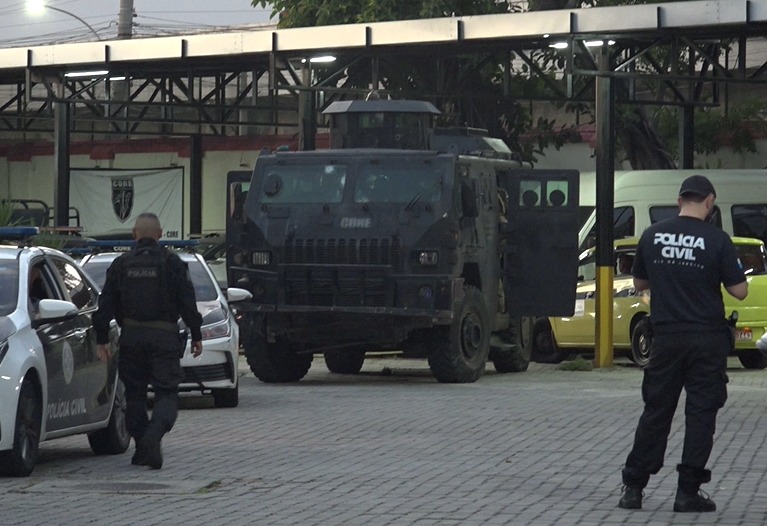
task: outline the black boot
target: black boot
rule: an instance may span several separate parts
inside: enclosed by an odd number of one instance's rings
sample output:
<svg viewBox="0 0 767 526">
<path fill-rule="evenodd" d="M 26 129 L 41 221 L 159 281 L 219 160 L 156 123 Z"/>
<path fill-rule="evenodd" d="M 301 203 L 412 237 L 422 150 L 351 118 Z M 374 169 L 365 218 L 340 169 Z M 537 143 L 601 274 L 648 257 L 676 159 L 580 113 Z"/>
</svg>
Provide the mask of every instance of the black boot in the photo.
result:
<svg viewBox="0 0 767 526">
<path fill-rule="evenodd" d="M 675 512 L 711 512 L 716 511 L 716 504 L 710 499 L 706 493 L 701 490 L 691 493 L 678 488 L 673 508 Z"/>
<path fill-rule="evenodd" d="M 161 448 L 161 443 L 160 439 L 145 436 L 143 441 L 145 449 L 145 459 L 146 463 L 143 465 L 147 465 L 153 469 L 161 469 L 163 464 L 163 460 Z"/>
<path fill-rule="evenodd" d="M 617 507 L 624 509 L 642 509 L 643 488 L 624 485 L 622 489 L 622 494 Z"/>
<path fill-rule="evenodd" d="M 141 440 L 134 439 L 135 445 L 136 448 L 131 460 L 131 465 L 144 466 L 148 465 L 146 459 L 146 452 Z"/>
</svg>

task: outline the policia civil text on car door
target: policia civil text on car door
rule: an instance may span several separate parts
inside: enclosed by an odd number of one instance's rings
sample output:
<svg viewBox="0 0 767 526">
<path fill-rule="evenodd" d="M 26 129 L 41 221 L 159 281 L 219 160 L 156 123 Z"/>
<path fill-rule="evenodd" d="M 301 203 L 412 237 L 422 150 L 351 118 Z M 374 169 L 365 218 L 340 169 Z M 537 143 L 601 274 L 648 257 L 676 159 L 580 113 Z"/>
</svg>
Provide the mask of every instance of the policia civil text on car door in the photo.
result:
<svg viewBox="0 0 767 526">
<path fill-rule="evenodd" d="M 717 510 L 714 501 L 700 490 L 701 483 L 710 482 L 711 472 L 706 467 L 712 448 L 717 413 L 727 399 L 726 359 L 734 344 L 733 334 L 725 319 L 721 285 L 736 299 L 745 299 L 748 287 L 735 247 L 728 234 L 706 221 L 714 209 L 716 194 L 712 184 L 705 176 L 695 175 L 683 181 L 678 196 L 679 216 L 651 225 L 643 234 L 638 245 L 632 272 L 637 290 L 651 289 L 651 324 L 654 335 L 648 366 L 644 370 L 642 393 L 645 406 L 637 427 L 633 446 L 622 472 L 624 491 L 618 506 L 627 509 L 641 509 L 644 488 L 652 474 L 656 474 L 662 467 L 672 421 L 682 388 L 686 391 L 684 443 L 681 462 L 678 466 L 678 486 L 673 509 L 677 512 L 709 512 Z"/>
<path fill-rule="evenodd" d="M 185 344 L 179 337 L 178 320 L 180 316 L 191 331 L 192 353 L 196 358 L 202 352 L 201 317 L 196 307 L 195 294 L 186 265 L 178 256 L 158 244 L 162 231 L 159 219 L 152 213 L 144 213 L 138 216 L 133 231 L 136 246 L 129 252 L 117 258 L 108 269 L 105 284 L 99 300 L 99 308 L 94 318 L 97 336 L 99 358 L 105 360 L 109 356 L 108 331 L 110 320 L 115 319 L 122 329 L 120 337 L 119 374 L 126 388 L 126 427 L 136 443 L 136 451 L 132 459 L 133 465 L 147 465 L 154 469 L 162 468 L 161 439 L 172 429 L 178 413 L 178 386 L 182 378 L 179 355 Z M 155 397 L 151 420 L 146 410 L 148 384 L 152 385 Z"/>
</svg>

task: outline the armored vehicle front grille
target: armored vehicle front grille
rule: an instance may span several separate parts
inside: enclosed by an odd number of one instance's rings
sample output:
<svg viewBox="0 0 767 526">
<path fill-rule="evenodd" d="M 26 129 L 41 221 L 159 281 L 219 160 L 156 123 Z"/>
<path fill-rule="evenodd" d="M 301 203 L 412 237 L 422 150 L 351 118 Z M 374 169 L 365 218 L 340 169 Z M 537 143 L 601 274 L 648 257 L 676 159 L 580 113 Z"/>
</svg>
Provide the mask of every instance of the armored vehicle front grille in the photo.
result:
<svg viewBox="0 0 767 526">
<path fill-rule="evenodd" d="M 373 269 L 356 266 L 347 268 L 339 267 L 288 267 L 284 271 L 285 302 L 290 305 L 374 307 L 382 307 L 391 306 L 393 302 L 393 286 L 388 273 L 379 267 Z"/>
<path fill-rule="evenodd" d="M 401 247 L 398 239 L 394 238 L 365 238 L 361 239 L 302 239 L 286 240 L 284 247 L 284 263 L 289 264 L 388 265 L 398 270 L 401 265 Z"/>
</svg>

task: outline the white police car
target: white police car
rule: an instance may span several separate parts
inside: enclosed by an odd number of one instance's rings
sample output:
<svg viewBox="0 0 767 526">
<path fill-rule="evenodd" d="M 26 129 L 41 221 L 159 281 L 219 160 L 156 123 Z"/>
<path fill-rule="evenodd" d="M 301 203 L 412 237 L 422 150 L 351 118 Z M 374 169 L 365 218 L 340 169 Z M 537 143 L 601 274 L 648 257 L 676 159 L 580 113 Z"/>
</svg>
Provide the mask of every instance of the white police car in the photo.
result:
<svg viewBox="0 0 767 526">
<path fill-rule="evenodd" d="M 107 363 L 101 362 L 96 355 L 96 341 L 91 319 L 97 307 L 99 288 L 68 255 L 53 249 L 33 247 L 0 246 L 0 473 L 25 477 L 32 472 L 38 458 L 39 443 L 51 439 L 85 432 L 95 454 L 119 454 L 126 451 L 130 443 L 124 416 L 124 389 L 118 379 L 116 358 L 118 330 L 114 325 L 110 332 L 114 355 Z M 19 235 L 24 229 L 0 229 L 0 240 Z"/>
<path fill-rule="evenodd" d="M 198 391 L 212 394 L 215 407 L 236 407 L 238 403 L 238 387 L 239 329 L 229 303 L 248 299 L 252 296 L 245 289 L 229 288 L 224 295 L 219 287 L 213 274 L 201 255 L 192 253 L 179 253 L 180 258 L 188 265 L 191 280 L 194 286 L 198 310 L 202 316 L 203 353 L 196 359 L 191 354 L 189 340 L 181 363 L 184 377 L 179 387 L 179 391 Z M 101 286 L 105 283 L 107 268 L 121 252 L 86 254 L 80 262 L 81 267 Z M 114 246 L 113 242 L 105 241 L 96 244 Z"/>
</svg>

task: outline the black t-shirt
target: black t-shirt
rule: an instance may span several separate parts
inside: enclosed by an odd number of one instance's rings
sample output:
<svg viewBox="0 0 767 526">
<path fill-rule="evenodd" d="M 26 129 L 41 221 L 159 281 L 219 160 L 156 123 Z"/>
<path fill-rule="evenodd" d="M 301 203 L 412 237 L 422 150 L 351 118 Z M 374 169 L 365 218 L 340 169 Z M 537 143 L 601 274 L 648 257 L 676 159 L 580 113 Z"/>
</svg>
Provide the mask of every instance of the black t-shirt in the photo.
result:
<svg viewBox="0 0 767 526">
<path fill-rule="evenodd" d="M 725 314 L 720 285 L 730 286 L 745 282 L 745 277 L 735 247 L 727 234 L 719 228 L 692 217 L 679 216 L 653 225 L 643 233 L 639 243 L 632 271 L 633 277 L 649 280 L 651 289 L 651 322 L 656 330 L 672 332 L 687 330 L 719 329 L 723 327 Z"/>
</svg>

